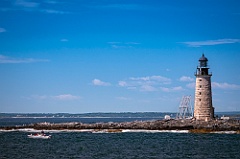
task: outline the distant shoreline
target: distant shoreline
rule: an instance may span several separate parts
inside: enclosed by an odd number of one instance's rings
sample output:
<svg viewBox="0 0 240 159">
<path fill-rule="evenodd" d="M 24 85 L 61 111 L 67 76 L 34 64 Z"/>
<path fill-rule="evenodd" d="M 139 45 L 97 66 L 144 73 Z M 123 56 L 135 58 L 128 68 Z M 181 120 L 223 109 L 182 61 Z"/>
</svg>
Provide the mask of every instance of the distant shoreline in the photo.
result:
<svg viewBox="0 0 240 159">
<path fill-rule="evenodd" d="M 4 118 L 37 118 L 35 119 L 42 118 L 40 119 L 49 118 L 70 118 L 68 119 L 75 118 L 81 118 L 79 119 L 84 118 L 118 118 L 116 119 L 121 118 L 135 118 L 139 119 L 144 118 L 149 118 L 156 119 L 157 118 L 162 119 L 162 117 L 1 117 Z"/>
<path fill-rule="evenodd" d="M 98 112 L 94 113 L 0 113 L 0 118 L 12 117 L 17 118 L 164 118 L 165 115 L 169 115 L 171 118 L 175 118 L 177 114 L 177 112 Z M 234 111 L 230 112 L 215 112 L 215 116 L 220 116 L 218 117 L 225 115 L 225 116 L 236 117 L 240 118 L 240 111 Z"/>
</svg>

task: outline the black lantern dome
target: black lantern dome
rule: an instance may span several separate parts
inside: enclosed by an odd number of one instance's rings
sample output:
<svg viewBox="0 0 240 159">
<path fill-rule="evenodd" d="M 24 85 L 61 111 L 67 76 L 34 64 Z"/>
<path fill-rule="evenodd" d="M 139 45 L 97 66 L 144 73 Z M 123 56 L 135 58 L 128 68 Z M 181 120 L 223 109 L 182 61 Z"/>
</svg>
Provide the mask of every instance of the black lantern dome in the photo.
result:
<svg viewBox="0 0 240 159">
<path fill-rule="evenodd" d="M 199 62 L 199 66 L 197 66 L 197 70 L 195 74 L 195 76 L 202 76 L 202 75 L 206 76 L 206 75 L 210 76 L 213 74 L 209 73 L 208 69 L 209 70 L 208 64 L 208 60 L 204 55 L 203 53 L 201 58 L 200 56 Z"/>
<path fill-rule="evenodd" d="M 199 67 L 207 67 L 207 62 L 208 60 L 204 55 L 203 53 L 202 56 L 199 60 Z"/>
</svg>

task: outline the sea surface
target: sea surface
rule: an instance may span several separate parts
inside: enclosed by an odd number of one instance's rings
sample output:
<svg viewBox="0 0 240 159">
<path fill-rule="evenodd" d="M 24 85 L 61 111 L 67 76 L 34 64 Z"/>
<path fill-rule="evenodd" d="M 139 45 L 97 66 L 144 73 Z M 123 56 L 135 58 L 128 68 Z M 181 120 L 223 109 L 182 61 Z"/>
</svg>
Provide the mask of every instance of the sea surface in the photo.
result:
<svg viewBox="0 0 240 159">
<path fill-rule="evenodd" d="M 45 133 L 52 135 L 52 138 L 48 139 L 32 139 L 27 137 L 27 135 L 34 132 L 34 130 L 27 130 L 16 131 L 0 131 L 0 159 L 23 159 L 27 158 L 36 159 L 75 159 L 79 158 L 86 159 L 159 159 L 163 158 L 182 159 L 188 158 L 195 159 L 227 158 L 231 159 L 240 159 L 240 134 L 196 134 L 188 133 L 185 131 L 162 132 L 154 131 L 127 131 L 119 133 L 109 133 L 103 132 L 97 133 L 69 131 L 50 131 Z M 79 121 L 87 123 L 100 122 L 117 122 L 137 120 L 148 120 L 150 119 L 108 118 L 60 119 L 43 119 L 45 118 L 37 119 L 13 118 L 5 119 L 0 119 L 0 125 L 19 125 L 37 122 L 54 122 Z"/>
</svg>

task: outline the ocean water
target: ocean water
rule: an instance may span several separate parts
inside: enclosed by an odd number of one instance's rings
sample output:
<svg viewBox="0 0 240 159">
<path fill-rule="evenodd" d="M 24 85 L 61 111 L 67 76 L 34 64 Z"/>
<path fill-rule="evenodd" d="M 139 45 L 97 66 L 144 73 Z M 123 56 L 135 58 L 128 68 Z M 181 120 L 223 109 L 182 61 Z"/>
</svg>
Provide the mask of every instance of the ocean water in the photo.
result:
<svg viewBox="0 0 240 159">
<path fill-rule="evenodd" d="M 53 131 L 47 132 L 52 135 L 52 139 L 31 139 L 26 136 L 32 132 L 25 131 L 0 131 L 0 159 L 22 159 L 29 158 L 36 159 L 41 158 L 48 159 L 73 159 L 77 158 L 88 159 L 154 159 L 169 158 L 176 159 L 191 158 L 201 159 L 205 158 L 209 159 L 214 158 L 232 158 L 240 159 L 240 134 L 198 134 L 174 132 L 141 131 L 131 132 L 133 131 L 128 131 L 120 133 L 104 133 L 76 132 Z"/>
</svg>

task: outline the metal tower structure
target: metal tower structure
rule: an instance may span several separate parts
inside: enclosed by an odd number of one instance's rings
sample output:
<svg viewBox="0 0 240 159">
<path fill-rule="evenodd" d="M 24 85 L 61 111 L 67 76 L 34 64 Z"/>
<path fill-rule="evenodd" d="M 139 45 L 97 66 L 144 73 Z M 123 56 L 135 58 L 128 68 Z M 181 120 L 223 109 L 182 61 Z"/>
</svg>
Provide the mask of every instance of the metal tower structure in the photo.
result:
<svg viewBox="0 0 240 159">
<path fill-rule="evenodd" d="M 183 96 L 179 106 L 179 112 L 177 114 L 176 118 L 179 119 L 189 119 L 193 118 L 193 112 L 191 102 L 191 96 Z"/>
</svg>

